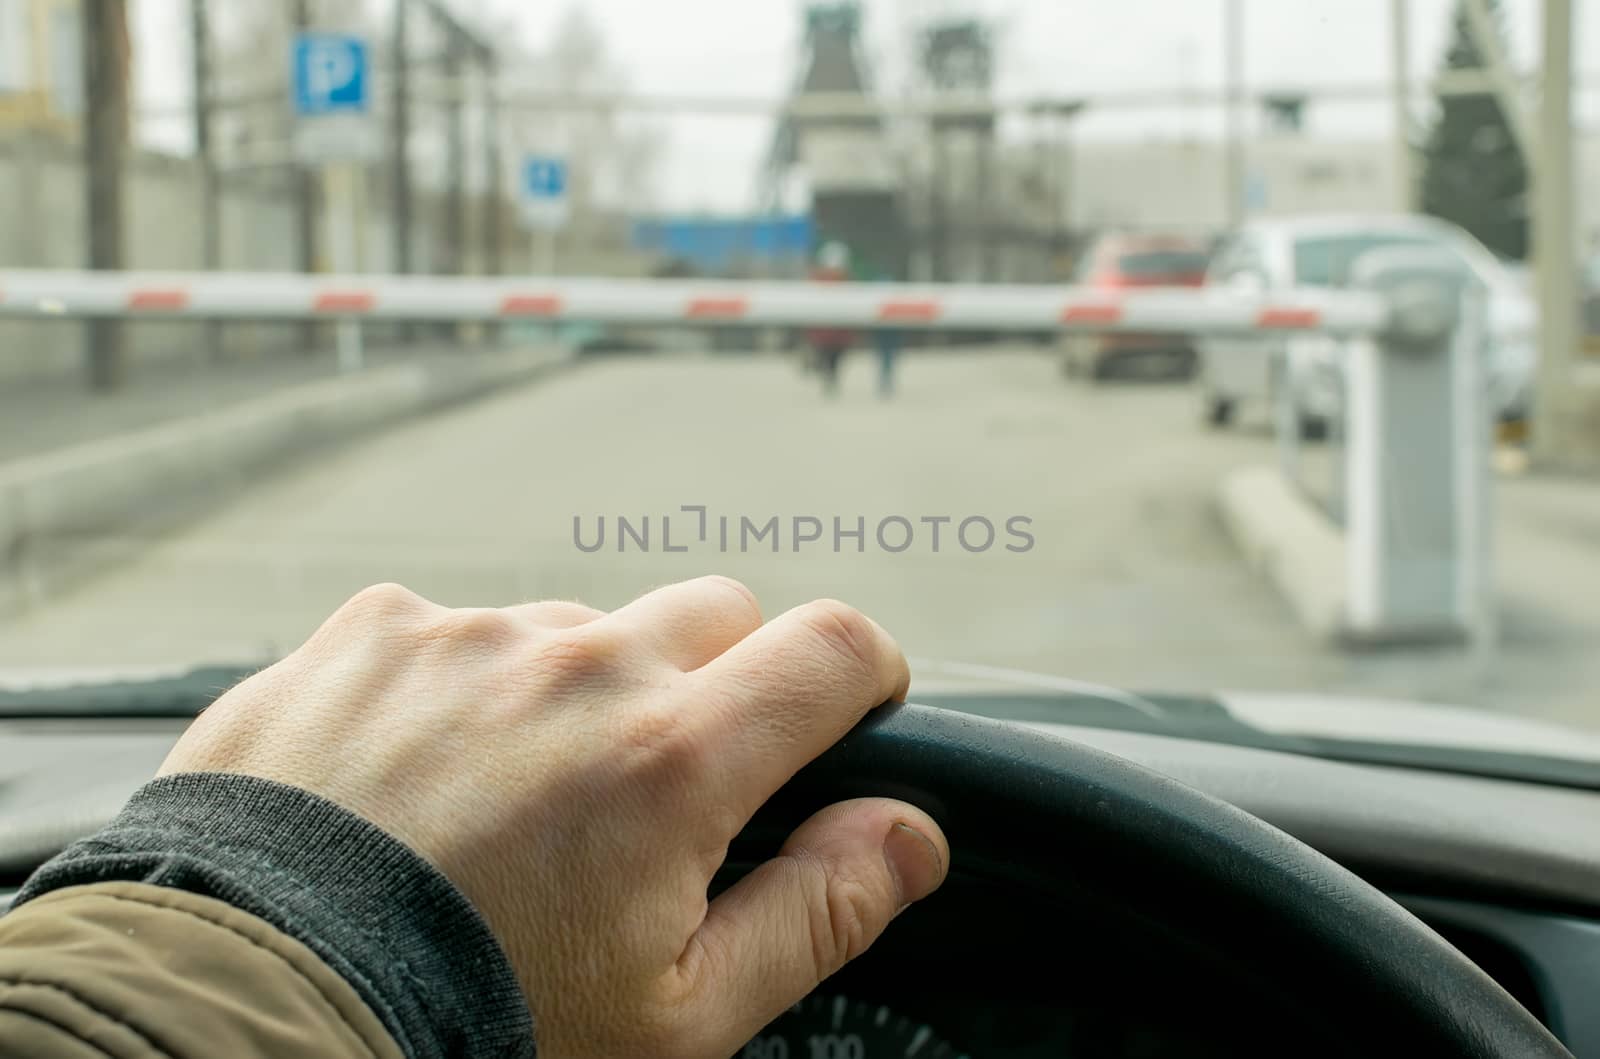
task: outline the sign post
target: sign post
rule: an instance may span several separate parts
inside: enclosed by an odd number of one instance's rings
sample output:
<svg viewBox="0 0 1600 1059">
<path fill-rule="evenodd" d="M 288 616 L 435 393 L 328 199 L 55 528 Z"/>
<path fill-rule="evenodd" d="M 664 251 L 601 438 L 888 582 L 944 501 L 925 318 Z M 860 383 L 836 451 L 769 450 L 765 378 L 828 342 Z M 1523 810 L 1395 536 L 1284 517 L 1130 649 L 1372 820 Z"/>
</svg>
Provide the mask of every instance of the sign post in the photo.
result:
<svg viewBox="0 0 1600 1059">
<path fill-rule="evenodd" d="M 536 270 L 547 275 L 555 274 L 555 242 L 557 232 L 566 224 L 570 208 L 567 193 L 567 168 L 565 160 L 559 157 L 528 155 L 523 160 L 519 182 L 519 198 L 524 219 L 534 231 L 535 245 L 532 259 Z"/>
<path fill-rule="evenodd" d="M 309 32 L 297 34 L 291 45 L 291 81 L 294 117 L 294 151 L 299 162 L 322 168 L 330 230 L 330 254 L 333 271 L 345 273 L 359 270 L 364 262 L 360 247 L 365 229 L 361 215 L 363 164 L 376 157 L 378 146 L 370 112 L 369 47 L 361 37 L 339 33 Z M 351 372 L 361 369 L 364 357 L 359 322 L 342 318 L 337 325 L 337 346 L 340 371 Z"/>
</svg>

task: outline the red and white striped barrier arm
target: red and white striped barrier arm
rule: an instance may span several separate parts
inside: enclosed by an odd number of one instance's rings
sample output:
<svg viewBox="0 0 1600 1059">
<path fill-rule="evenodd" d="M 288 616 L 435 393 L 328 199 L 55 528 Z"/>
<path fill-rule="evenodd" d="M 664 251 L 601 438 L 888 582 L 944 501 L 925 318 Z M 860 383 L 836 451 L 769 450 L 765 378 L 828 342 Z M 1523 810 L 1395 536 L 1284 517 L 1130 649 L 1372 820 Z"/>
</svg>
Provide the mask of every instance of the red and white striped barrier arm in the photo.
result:
<svg viewBox="0 0 1600 1059">
<path fill-rule="evenodd" d="M 529 320 L 708 325 L 763 325 L 964 329 L 1027 332 L 1060 330 L 1213 333 L 1316 330 L 1337 334 L 1371 334 L 1383 328 L 1389 313 L 1382 299 L 1367 292 L 1299 290 L 1261 296 L 1220 289 L 1159 289 L 1110 292 L 1070 286 L 702 281 L 583 278 L 537 278 L 0 270 L 0 316 L 255 319 L 357 318 L 381 320 Z"/>
</svg>

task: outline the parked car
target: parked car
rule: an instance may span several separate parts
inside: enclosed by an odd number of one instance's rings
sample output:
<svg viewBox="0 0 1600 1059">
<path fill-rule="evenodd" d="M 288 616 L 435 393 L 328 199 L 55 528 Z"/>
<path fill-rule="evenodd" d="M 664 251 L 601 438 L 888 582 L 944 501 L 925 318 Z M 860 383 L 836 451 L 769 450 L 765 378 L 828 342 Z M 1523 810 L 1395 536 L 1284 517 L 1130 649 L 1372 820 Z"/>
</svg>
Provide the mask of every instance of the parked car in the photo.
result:
<svg viewBox="0 0 1600 1059">
<path fill-rule="evenodd" d="M 1375 248 L 1397 246 L 1438 246 L 1456 253 L 1487 289 L 1491 341 L 1488 371 L 1491 404 L 1504 422 L 1525 419 L 1531 400 L 1536 353 L 1537 306 L 1529 287 L 1468 232 L 1448 222 L 1420 215 L 1376 214 L 1288 218 L 1250 222 L 1227 238 L 1212 259 L 1206 282 L 1219 287 L 1257 292 L 1297 287 L 1335 287 L 1345 285 L 1351 266 L 1360 255 Z M 1206 339 L 1200 346 L 1200 377 L 1207 419 L 1216 426 L 1230 423 L 1242 401 L 1273 401 L 1281 386 L 1289 387 L 1294 415 L 1304 436 L 1319 436 L 1343 411 L 1343 361 L 1338 343 L 1323 334 Z"/>
<path fill-rule="evenodd" d="M 1204 244 L 1186 237 L 1136 234 L 1106 234 L 1095 241 L 1082 259 L 1076 278 L 1080 285 L 1107 290 L 1153 287 L 1190 287 L 1203 285 L 1209 256 Z M 1153 371 L 1184 376 L 1191 374 L 1197 358 L 1193 340 L 1187 335 L 1164 333 L 1067 334 L 1062 343 L 1062 371 L 1070 377 L 1106 378 L 1135 370 L 1143 374 Z"/>
</svg>

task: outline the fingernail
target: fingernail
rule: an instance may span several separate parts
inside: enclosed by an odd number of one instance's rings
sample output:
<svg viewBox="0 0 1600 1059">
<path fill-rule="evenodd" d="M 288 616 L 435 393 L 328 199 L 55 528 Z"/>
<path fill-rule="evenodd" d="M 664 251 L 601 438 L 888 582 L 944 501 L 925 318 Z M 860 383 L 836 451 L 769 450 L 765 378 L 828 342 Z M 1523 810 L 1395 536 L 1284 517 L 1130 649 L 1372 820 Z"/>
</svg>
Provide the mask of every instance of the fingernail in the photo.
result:
<svg viewBox="0 0 1600 1059">
<path fill-rule="evenodd" d="M 897 885 L 900 909 L 927 896 L 941 883 L 943 875 L 942 859 L 937 847 L 928 837 L 905 823 L 897 822 L 890 829 L 884 841 L 885 858 Z"/>
</svg>

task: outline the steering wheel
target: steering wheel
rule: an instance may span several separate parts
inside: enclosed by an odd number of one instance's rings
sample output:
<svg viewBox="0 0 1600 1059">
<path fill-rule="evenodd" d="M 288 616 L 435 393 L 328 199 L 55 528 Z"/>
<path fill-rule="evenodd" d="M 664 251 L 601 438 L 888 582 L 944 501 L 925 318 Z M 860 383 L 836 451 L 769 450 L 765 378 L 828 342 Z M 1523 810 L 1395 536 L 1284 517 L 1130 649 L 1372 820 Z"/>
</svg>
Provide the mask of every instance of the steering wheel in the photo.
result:
<svg viewBox="0 0 1600 1059">
<path fill-rule="evenodd" d="M 1268 972 L 1286 999 L 1338 1026 L 1367 1054 L 1525 1059 L 1572 1058 L 1559 1041 L 1497 983 L 1437 934 L 1370 884 L 1297 840 L 1243 811 L 1119 757 L 1082 745 L 977 716 L 913 705 L 890 705 L 875 711 L 844 739 L 791 780 L 752 820 L 735 848 L 772 847 L 802 819 L 829 802 L 872 794 L 902 798 L 928 811 L 947 832 L 958 872 L 969 878 L 1029 887 L 1044 893 L 1089 891 L 1130 910 L 1171 935 Z"/>
</svg>

